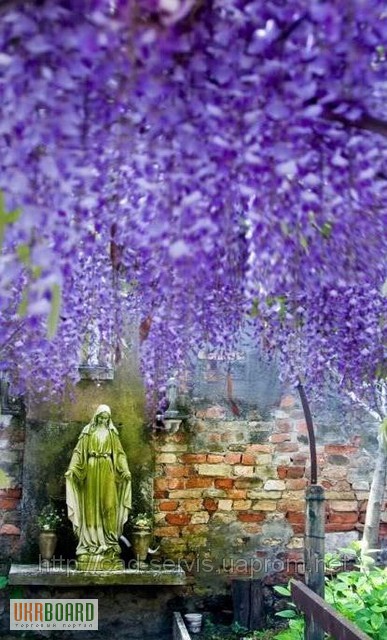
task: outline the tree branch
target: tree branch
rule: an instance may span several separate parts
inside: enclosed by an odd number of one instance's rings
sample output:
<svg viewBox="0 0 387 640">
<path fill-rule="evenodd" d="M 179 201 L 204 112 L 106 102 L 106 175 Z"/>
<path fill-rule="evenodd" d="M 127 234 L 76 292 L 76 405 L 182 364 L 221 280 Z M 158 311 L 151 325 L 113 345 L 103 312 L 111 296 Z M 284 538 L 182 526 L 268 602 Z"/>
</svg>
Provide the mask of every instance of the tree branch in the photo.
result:
<svg viewBox="0 0 387 640">
<path fill-rule="evenodd" d="M 356 120 L 351 120 L 341 115 L 334 113 L 331 109 L 326 109 L 324 113 L 325 118 L 332 121 L 335 121 L 342 124 L 346 127 L 360 129 L 380 134 L 381 135 L 387 137 L 387 121 L 376 118 L 368 114 L 365 114 Z"/>
</svg>

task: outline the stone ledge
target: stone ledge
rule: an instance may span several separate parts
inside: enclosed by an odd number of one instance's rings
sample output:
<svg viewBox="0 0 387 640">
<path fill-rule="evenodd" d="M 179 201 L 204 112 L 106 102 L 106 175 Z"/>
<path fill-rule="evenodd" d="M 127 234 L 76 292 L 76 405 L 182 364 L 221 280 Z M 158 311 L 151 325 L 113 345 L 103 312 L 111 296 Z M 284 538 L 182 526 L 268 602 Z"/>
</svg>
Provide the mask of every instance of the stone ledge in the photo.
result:
<svg viewBox="0 0 387 640">
<path fill-rule="evenodd" d="M 185 625 L 184 620 L 180 612 L 173 612 L 173 640 L 191 640 L 191 637 Z"/>
<path fill-rule="evenodd" d="M 45 568 L 33 565 L 12 564 L 9 574 L 9 585 L 32 585 L 62 586 L 80 586 L 95 585 L 99 586 L 128 585 L 185 585 L 186 577 L 184 570 L 180 567 L 169 569 L 165 568 L 133 569 L 126 569 L 114 571 L 80 571 L 65 568 Z"/>
</svg>

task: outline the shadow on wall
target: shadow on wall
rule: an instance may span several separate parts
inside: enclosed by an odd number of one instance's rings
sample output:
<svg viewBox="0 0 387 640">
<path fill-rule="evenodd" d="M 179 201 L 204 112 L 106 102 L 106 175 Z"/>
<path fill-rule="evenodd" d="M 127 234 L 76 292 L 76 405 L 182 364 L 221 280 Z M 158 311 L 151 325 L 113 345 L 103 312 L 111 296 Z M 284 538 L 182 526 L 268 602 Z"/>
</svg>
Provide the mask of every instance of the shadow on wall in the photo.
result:
<svg viewBox="0 0 387 640">
<path fill-rule="evenodd" d="M 23 469 L 22 529 L 22 543 L 21 558 L 22 562 L 37 562 L 39 555 L 37 540 L 38 533 L 36 516 L 44 505 L 51 499 L 58 507 L 65 509 L 65 485 L 64 474 L 68 467 L 73 450 L 82 429 L 90 420 L 98 404 L 108 404 L 111 408 L 113 421 L 118 430 L 122 444 L 127 456 L 132 475 L 133 511 L 152 511 L 153 475 L 153 460 L 148 434 L 144 428 L 144 392 L 138 376 L 134 371 L 128 369 L 128 362 L 124 362 L 117 372 L 114 380 L 97 382 L 83 379 L 76 387 L 73 397 L 62 404 L 52 406 L 48 403 L 35 404 L 27 417 L 25 451 Z M 75 557 L 75 549 L 76 543 L 70 522 L 66 520 L 65 524 L 60 531 L 56 555 L 66 559 Z"/>
</svg>

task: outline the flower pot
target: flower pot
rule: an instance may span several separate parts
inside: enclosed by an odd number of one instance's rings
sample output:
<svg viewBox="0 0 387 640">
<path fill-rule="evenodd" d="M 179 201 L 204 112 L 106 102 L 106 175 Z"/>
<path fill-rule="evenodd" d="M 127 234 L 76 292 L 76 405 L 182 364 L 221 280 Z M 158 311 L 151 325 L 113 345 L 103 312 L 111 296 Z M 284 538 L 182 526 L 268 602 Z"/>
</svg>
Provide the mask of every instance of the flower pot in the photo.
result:
<svg viewBox="0 0 387 640">
<path fill-rule="evenodd" d="M 131 537 L 132 550 L 137 561 L 140 566 L 143 565 L 146 559 L 152 538 L 152 532 L 146 529 L 138 530 L 134 529 L 132 532 Z"/>
<path fill-rule="evenodd" d="M 199 633 L 201 629 L 202 621 L 202 614 L 198 613 L 189 613 L 184 615 L 184 617 L 187 623 L 188 629 L 191 633 Z"/>
<path fill-rule="evenodd" d="M 57 535 L 54 531 L 50 530 L 46 530 L 39 533 L 39 547 L 41 559 L 42 560 L 47 562 L 51 560 L 55 552 L 57 541 Z"/>
</svg>

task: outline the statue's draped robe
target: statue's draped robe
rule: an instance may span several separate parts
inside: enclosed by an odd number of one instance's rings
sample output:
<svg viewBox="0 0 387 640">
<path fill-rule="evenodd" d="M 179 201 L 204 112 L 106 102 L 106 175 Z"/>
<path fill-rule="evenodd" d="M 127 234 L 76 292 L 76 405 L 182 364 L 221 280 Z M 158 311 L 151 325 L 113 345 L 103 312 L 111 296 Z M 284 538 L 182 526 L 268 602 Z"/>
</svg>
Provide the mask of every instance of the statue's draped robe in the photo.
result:
<svg viewBox="0 0 387 640">
<path fill-rule="evenodd" d="M 118 540 L 128 516 L 128 512 L 131 507 L 131 485 L 130 474 L 125 453 L 120 442 L 117 430 L 110 421 L 109 426 L 94 426 L 90 424 L 83 429 L 73 453 L 68 471 L 73 472 L 66 476 L 66 486 L 68 513 L 78 539 L 77 556 L 117 558 L 120 551 Z"/>
</svg>

